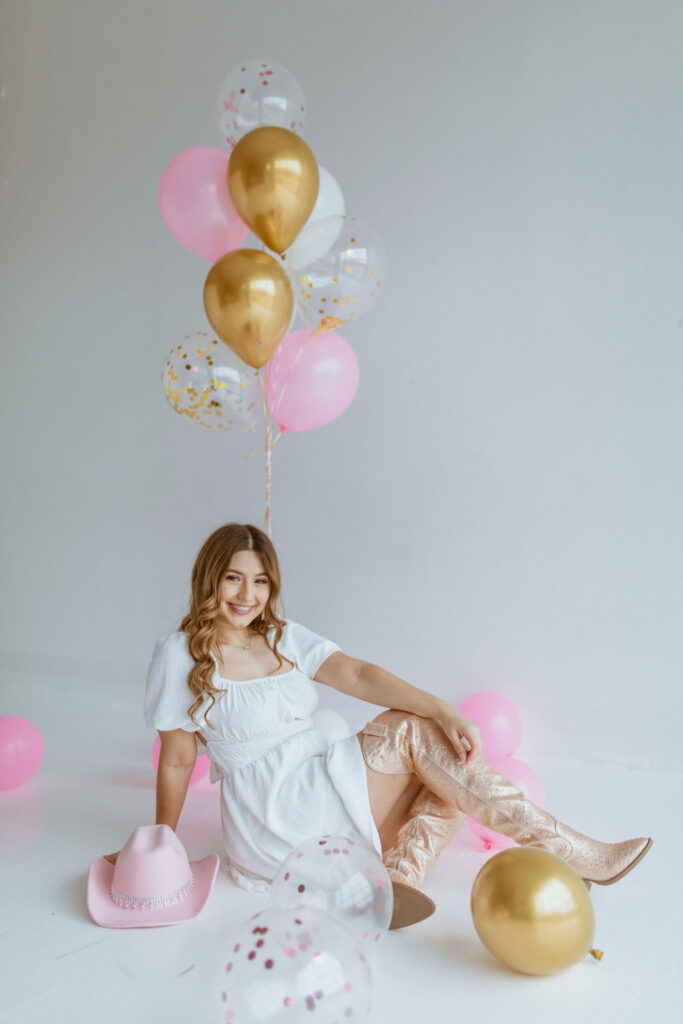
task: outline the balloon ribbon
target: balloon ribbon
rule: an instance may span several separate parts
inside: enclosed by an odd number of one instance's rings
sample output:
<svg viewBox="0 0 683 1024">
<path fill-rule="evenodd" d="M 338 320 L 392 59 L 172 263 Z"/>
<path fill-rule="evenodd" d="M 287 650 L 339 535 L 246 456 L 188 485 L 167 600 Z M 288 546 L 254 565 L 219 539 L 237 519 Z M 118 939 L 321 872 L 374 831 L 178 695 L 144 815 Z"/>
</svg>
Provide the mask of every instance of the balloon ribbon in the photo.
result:
<svg viewBox="0 0 683 1024">
<path fill-rule="evenodd" d="M 261 374 L 261 367 L 257 372 L 261 380 L 265 426 L 265 446 L 254 451 L 243 457 L 247 460 L 260 452 L 265 452 L 266 477 L 266 508 L 264 520 L 264 528 L 272 540 L 271 525 L 271 490 L 272 472 L 271 453 L 273 447 L 285 432 L 283 427 L 273 439 L 273 430 L 270 418 L 267 397 L 267 382 Z"/>
</svg>

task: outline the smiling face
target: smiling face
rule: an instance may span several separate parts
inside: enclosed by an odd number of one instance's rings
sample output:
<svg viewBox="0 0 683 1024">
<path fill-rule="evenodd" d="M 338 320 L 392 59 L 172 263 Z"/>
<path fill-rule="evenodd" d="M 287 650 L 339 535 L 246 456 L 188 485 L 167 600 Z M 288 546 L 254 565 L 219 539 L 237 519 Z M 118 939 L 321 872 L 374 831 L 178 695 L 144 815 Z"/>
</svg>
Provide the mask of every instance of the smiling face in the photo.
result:
<svg viewBox="0 0 683 1024">
<path fill-rule="evenodd" d="M 260 555 L 253 550 L 243 550 L 234 554 L 220 584 L 219 593 L 220 606 L 218 620 L 231 628 L 245 628 L 255 621 L 265 608 L 271 589 L 270 582 Z"/>
</svg>

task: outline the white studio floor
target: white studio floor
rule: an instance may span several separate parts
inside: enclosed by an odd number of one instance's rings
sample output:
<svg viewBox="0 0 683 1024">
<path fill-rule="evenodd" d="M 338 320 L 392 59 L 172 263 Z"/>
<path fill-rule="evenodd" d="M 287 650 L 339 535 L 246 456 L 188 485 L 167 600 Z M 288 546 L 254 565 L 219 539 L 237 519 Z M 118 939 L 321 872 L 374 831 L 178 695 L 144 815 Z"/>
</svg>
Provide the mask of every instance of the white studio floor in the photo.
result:
<svg viewBox="0 0 683 1024">
<path fill-rule="evenodd" d="M 123 1021 L 156 1024 L 179 1021 L 224 1024 L 216 988 L 231 930 L 268 905 L 268 897 L 238 890 L 221 870 L 211 898 L 200 917 L 187 925 L 155 929 L 105 930 L 92 923 L 86 911 L 85 892 L 88 866 L 93 856 L 118 850 L 136 826 L 154 821 L 154 773 L 149 756 L 152 737 L 145 732 L 137 706 L 107 701 L 94 693 L 82 695 L 11 681 L 5 688 L 4 712 L 29 718 L 41 729 L 47 748 L 39 775 L 22 788 L 0 793 L 2 896 L 0 963 L 0 1019 L 15 1024 L 119 1024 Z M 545 785 L 548 809 L 572 825 L 610 842 L 651 833 L 655 844 L 643 863 L 617 885 L 591 889 L 597 923 L 595 945 L 605 952 L 601 963 L 589 957 L 568 971 L 549 977 L 529 977 L 502 968 L 481 945 L 470 920 L 469 895 L 472 881 L 486 858 L 466 826 L 443 855 L 423 888 L 437 903 L 437 914 L 412 928 L 387 934 L 377 946 L 372 962 L 373 994 L 372 1023 L 495 1021 L 505 1024 L 576 1021 L 624 1022 L 649 1020 L 665 1024 L 683 1019 L 681 963 L 680 774 L 614 768 L 558 758 L 532 762 Z M 190 790 L 178 832 L 192 860 L 220 850 L 218 788 L 204 779 Z"/>
</svg>

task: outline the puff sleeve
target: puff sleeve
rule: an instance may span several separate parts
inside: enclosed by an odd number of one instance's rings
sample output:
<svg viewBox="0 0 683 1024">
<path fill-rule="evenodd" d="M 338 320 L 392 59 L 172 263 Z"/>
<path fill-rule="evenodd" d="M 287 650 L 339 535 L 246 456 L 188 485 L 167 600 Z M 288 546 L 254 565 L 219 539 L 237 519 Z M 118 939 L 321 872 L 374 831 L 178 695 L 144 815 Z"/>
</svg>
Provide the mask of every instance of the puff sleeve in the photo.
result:
<svg viewBox="0 0 683 1024">
<path fill-rule="evenodd" d="M 297 667 L 312 680 L 324 661 L 333 653 L 341 649 L 338 644 L 320 636 L 301 624 L 287 620 L 287 647 Z"/>
<path fill-rule="evenodd" d="M 179 729 L 195 732 L 204 726 L 204 718 L 201 710 L 196 714 L 197 724 L 189 717 L 188 709 L 195 700 L 187 684 L 187 677 L 195 662 L 188 650 L 186 633 L 175 632 L 159 638 L 156 642 L 147 674 L 144 707 L 144 718 L 147 726 L 164 731 Z"/>
</svg>

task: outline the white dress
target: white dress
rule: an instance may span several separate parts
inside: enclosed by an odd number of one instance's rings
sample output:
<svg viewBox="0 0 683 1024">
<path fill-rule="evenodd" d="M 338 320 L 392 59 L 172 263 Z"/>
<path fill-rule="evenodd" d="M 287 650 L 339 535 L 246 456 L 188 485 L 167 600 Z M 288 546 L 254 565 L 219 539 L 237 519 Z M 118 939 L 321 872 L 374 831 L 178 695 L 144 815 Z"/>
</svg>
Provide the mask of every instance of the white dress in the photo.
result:
<svg viewBox="0 0 683 1024">
<path fill-rule="evenodd" d="M 208 721 L 216 727 L 212 730 L 203 715 L 211 702 L 206 698 L 193 723 L 187 712 L 194 699 L 186 681 L 193 662 L 184 632 L 175 632 L 157 639 L 147 677 L 144 713 L 147 725 L 160 730 L 182 729 L 201 733 L 208 743 L 206 748 L 197 740 L 199 749 L 207 753 L 211 762 L 211 782 L 221 781 L 221 812 L 226 871 L 240 887 L 266 892 L 282 860 L 299 844 L 318 835 L 359 833 L 381 857 L 381 842 L 370 808 L 364 759 L 356 734 L 330 743 L 311 719 L 320 699 L 313 678 L 321 665 L 340 646 L 288 619 L 277 651 L 295 666 L 287 672 L 237 682 L 219 677 L 217 664 L 213 684 L 223 692 L 209 712 Z"/>
</svg>

